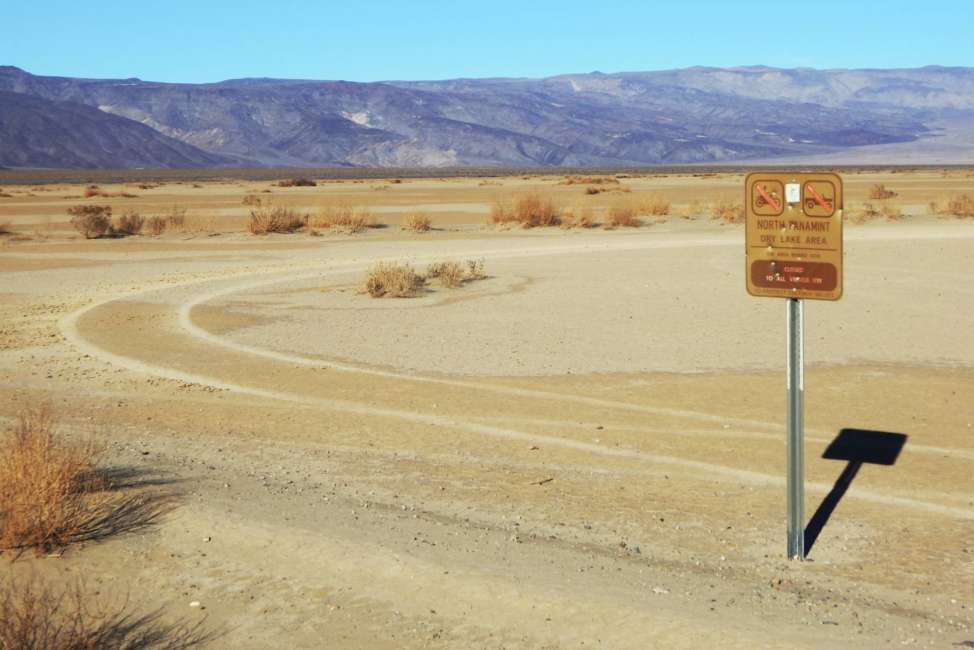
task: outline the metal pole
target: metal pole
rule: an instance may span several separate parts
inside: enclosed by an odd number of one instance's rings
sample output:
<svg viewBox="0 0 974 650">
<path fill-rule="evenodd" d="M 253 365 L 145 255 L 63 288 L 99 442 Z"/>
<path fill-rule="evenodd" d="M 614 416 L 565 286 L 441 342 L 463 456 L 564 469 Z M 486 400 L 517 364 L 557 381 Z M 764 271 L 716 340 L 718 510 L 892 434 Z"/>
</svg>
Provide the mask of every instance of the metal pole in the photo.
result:
<svg viewBox="0 0 974 650">
<path fill-rule="evenodd" d="M 786 342 L 787 358 L 787 515 L 787 543 L 788 557 L 792 559 L 805 560 L 804 537 L 804 332 L 803 302 L 799 299 L 789 298 L 787 302 L 787 338 Z"/>
</svg>

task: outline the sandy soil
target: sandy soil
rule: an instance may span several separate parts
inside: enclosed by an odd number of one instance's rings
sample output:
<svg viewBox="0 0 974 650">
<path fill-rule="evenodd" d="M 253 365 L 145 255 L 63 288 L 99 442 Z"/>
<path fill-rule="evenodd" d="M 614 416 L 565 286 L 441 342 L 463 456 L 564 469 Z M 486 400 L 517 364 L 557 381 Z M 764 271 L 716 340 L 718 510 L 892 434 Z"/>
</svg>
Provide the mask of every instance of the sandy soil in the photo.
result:
<svg viewBox="0 0 974 650">
<path fill-rule="evenodd" d="M 920 216 L 847 228 L 844 300 L 807 304 L 807 511 L 811 518 L 846 465 L 821 454 L 842 428 L 907 433 L 904 450 L 894 466 L 864 465 L 802 564 L 784 559 L 783 304 L 744 293 L 743 228 L 678 218 L 626 231 L 494 230 L 478 227 L 493 192 L 544 185 L 568 198 L 583 190 L 548 180 L 503 179 L 500 186 L 469 180 L 409 181 L 376 191 L 339 183 L 279 192 L 312 206 L 345 191 L 358 203 L 375 194 L 377 215 L 422 205 L 444 229 L 418 236 L 387 228 L 352 236 L 276 236 L 194 233 L 95 241 L 70 240 L 58 227 L 0 246 L 0 413 L 9 419 L 24 401 L 52 401 L 65 434 L 104 440 L 111 464 L 135 471 L 142 490 L 176 504 L 160 521 L 48 558 L 21 558 L 11 569 L 66 580 L 79 575 L 177 622 L 202 622 L 212 648 L 455 648 L 944 647 L 974 641 L 974 401 L 974 293 L 968 280 L 974 257 L 974 222 Z M 380 258 L 414 262 L 483 258 L 489 278 L 452 291 L 438 287 L 414 299 L 374 300 L 356 292 L 365 268 Z M 847 179 L 852 194 L 881 178 L 910 206 L 971 185 L 965 176 L 929 172 Z M 742 180 L 730 177 L 635 179 L 633 191 L 669 191 L 674 202 L 737 195 Z M 203 217 L 243 196 L 240 185 L 163 186 L 140 194 L 159 193 L 158 206 L 178 201 Z M 56 223 L 67 199 L 46 202 L 37 196 L 0 200 L 1 219 L 20 224 Z"/>
</svg>

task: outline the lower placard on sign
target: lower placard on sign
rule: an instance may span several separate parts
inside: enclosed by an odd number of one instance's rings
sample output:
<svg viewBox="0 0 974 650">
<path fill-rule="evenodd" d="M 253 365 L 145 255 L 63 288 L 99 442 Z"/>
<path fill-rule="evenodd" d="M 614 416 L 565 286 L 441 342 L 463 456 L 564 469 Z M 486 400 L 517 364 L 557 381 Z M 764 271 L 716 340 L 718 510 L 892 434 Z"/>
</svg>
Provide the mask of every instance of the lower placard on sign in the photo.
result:
<svg viewBox="0 0 974 650">
<path fill-rule="evenodd" d="M 810 262 L 801 262 L 782 260 L 759 260 L 753 262 L 750 269 L 751 281 L 753 285 L 765 288 L 780 288 L 787 289 L 794 288 L 818 291 L 832 291 L 837 287 L 837 268 L 832 263 Z"/>
</svg>

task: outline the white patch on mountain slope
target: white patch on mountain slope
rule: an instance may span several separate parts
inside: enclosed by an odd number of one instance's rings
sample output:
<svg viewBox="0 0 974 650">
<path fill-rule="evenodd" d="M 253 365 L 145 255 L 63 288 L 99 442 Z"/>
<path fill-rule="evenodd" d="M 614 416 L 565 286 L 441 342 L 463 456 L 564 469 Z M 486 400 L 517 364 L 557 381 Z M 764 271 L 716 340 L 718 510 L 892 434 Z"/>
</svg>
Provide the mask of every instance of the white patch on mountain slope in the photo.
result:
<svg viewBox="0 0 974 650">
<path fill-rule="evenodd" d="M 370 126 L 370 116 L 368 112 L 362 111 L 364 112 L 358 112 L 352 113 L 346 112 L 342 112 L 342 117 L 362 126 Z"/>
</svg>

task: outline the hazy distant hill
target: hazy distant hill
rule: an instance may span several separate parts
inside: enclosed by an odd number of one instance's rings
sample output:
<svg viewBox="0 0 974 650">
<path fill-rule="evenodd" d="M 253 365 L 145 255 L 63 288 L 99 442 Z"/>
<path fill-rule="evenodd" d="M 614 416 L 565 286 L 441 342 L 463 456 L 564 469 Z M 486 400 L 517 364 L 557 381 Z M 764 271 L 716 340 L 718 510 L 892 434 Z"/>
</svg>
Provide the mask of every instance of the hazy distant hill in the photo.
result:
<svg viewBox="0 0 974 650">
<path fill-rule="evenodd" d="M 567 166 L 696 163 L 844 154 L 868 145 L 894 145 L 908 153 L 914 145 L 941 162 L 953 162 L 964 150 L 949 146 L 954 132 L 974 132 L 974 69 L 932 67 L 907 70 L 784 70 L 762 67 L 725 69 L 701 68 L 656 72 L 574 74 L 541 79 L 486 79 L 369 83 L 260 79 L 240 79 L 211 84 L 165 84 L 137 80 L 97 80 L 34 76 L 14 67 L 0 67 L 0 90 L 71 104 L 57 104 L 59 110 L 89 116 L 77 103 L 145 125 L 168 139 L 153 141 L 144 129 L 143 158 L 155 162 L 133 162 L 131 156 L 104 155 L 99 142 L 79 133 L 71 140 L 70 154 L 34 145 L 33 154 L 17 150 L 13 160 L 36 160 L 41 153 L 57 166 L 181 166 L 189 164 L 162 153 L 162 143 L 176 140 L 190 146 L 180 154 L 198 165 L 239 164 L 330 166 L 563 165 Z M 70 119 L 51 121 L 20 121 L 20 140 L 3 140 L 5 150 L 21 141 L 60 142 Z M 0 120 L 11 110 L 12 100 L 0 99 Z M 27 165 L 1 157 L 0 164 Z M 141 149 L 133 138 L 132 151 Z"/>
<path fill-rule="evenodd" d="M 0 91 L 0 167 L 77 167 L 81 168 L 116 167 L 203 167 L 228 164 L 229 159 L 212 153 L 208 153 L 169 137 L 141 124 L 76 103 L 51 101 L 38 97 Z"/>
</svg>

